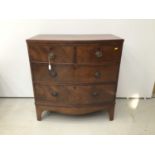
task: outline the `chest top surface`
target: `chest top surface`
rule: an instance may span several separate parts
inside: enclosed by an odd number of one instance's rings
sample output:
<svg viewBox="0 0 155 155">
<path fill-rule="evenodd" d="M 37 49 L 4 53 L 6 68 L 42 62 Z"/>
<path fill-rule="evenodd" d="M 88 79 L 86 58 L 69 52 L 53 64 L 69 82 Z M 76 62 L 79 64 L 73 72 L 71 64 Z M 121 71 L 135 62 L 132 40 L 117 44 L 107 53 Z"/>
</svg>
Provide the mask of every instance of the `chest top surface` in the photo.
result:
<svg viewBox="0 0 155 155">
<path fill-rule="evenodd" d="M 112 40 L 116 41 L 118 40 L 123 41 L 123 39 L 114 35 L 110 34 L 75 34 L 77 35 L 73 34 L 67 34 L 61 35 L 57 34 L 53 35 L 49 34 L 41 34 L 34 36 L 28 39 L 27 38 L 27 42 L 32 41 L 108 41 Z"/>
</svg>

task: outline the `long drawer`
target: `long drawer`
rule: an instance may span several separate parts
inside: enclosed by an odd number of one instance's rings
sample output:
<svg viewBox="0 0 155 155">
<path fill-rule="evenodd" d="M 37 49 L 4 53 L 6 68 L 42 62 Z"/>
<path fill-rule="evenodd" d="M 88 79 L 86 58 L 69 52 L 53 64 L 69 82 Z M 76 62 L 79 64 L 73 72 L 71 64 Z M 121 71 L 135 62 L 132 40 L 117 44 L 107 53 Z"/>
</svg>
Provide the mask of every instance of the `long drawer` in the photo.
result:
<svg viewBox="0 0 155 155">
<path fill-rule="evenodd" d="M 56 83 L 54 82 L 60 83 L 58 82 L 67 83 L 73 82 L 76 83 L 80 83 L 107 82 L 115 82 L 117 81 L 117 77 L 119 66 L 117 63 L 111 63 L 113 62 L 109 63 L 105 63 L 104 65 L 63 65 L 57 64 L 52 66 L 52 70 L 49 71 L 48 68 L 48 64 L 46 63 L 33 63 L 31 64 L 33 77 L 34 82 L 45 82 Z M 54 72 L 57 74 L 52 74 Z"/>
<path fill-rule="evenodd" d="M 111 102 L 114 100 L 115 96 L 115 85 L 109 84 L 100 85 L 78 86 L 74 86 L 54 85 L 48 84 L 50 85 L 36 84 L 35 83 L 34 88 L 36 93 L 35 94 L 36 101 L 46 101 L 42 103 L 51 104 L 56 104 L 61 105 L 61 104 L 65 105 L 70 104 L 72 105 L 77 104 L 104 104 L 104 102 Z"/>
</svg>

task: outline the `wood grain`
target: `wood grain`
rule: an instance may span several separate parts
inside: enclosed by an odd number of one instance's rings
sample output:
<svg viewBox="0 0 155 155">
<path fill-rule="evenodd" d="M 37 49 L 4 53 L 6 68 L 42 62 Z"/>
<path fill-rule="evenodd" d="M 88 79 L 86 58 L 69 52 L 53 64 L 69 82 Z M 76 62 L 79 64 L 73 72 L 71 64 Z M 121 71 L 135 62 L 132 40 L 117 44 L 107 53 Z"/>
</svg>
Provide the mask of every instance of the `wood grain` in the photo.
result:
<svg viewBox="0 0 155 155">
<path fill-rule="evenodd" d="M 61 83 L 59 82 L 64 83 L 69 82 L 82 83 L 107 82 L 116 82 L 117 80 L 117 73 L 119 68 L 119 64 L 113 63 L 109 63 L 102 65 L 98 66 L 80 65 L 59 65 L 61 64 L 54 65 L 54 68 L 57 73 L 57 76 L 53 77 L 51 75 L 49 70 L 48 69 L 48 64 L 44 64 L 32 63 L 32 72 L 34 79 L 35 82 L 38 82 Z M 43 75 L 45 76 L 42 76 Z"/>
<path fill-rule="evenodd" d="M 121 59 L 123 43 L 124 40 L 116 36 L 112 35 L 38 35 L 26 40 L 28 49 L 32 78 L 33 87 L 35 99 L 36 111 L 37 116 L 37 120 L 41 120 L 42 112 L 45 111 L 53 111 L 68 114 L 74 115 L 78 115 L 90 113 L 98 111 L 105 110 L 109 113 L 109 119 L 112 120 L 114 119 L 114 112 L 115 102 L 117 87 L 119 72 L 119 68 Z M 51 53 L 55 56 L 49 61 L 49 56 Z M 50 62 L 52 70 L 48 70 L 48 66 Z M 56 74 L 53 75 L 53 70 Z"/>
</svg>

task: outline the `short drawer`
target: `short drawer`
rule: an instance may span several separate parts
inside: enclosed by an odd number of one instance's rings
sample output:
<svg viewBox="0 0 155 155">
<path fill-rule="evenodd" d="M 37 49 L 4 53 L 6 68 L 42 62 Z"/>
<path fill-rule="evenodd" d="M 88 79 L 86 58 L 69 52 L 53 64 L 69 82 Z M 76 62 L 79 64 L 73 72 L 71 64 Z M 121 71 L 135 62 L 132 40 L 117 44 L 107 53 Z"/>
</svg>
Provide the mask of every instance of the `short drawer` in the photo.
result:
<svg viewBox="0 0 155 155">
<path fill-rule="evenodd" d="M 52 57 L 50 61 L 57 63 L 72 63 L 73 61 L 73 56 L 74 50 L 73 46 L 65 45 L 55 45 L 49 44 L 45 45 L 35 44 L 30 44 L 29 47 L 29 52 L 30 60 L 33 61 L 48 62 L 49 60 L 49 56 L 53 55 L 52 56 Z"/>
<path fill-rule="evenodd" d="M 76 47 L 77 55 L 77 63 L 96 63 L 100 64 L 104 62 L 105 61 L 118 61 L 119 63 L 121 56 L 121 51 L 122 45 L 120 44 L 112 45 L 114 44 L 110 45 L 106 44 L 104 45 L 100 45 L 92 44 L 90 45 L 80 45 Z"/>
<path fill-rule="evenodd" d="M 48 64 L 31 63 L 32 68 L 33 80 L 37 82 L 47 82 L 56 83 L 54 82 L 60 83 L 58 82 L 67 83 L 83 83 L 110 82 L 116 82 L 117 80 L 117 78 L 119 66 L 117 63 L 109 63 L 102 65 L 91 66 L 89 65 L 62 65 L 58 64 L 53 66 L 51 71 L 48 70 Z M 57 74 L 53 76 L 52 72 L 54 71 Z"/>
<path fill-rule="evenodd" d="M 101 104 L 105 102 L 109 102 L 114 100 L 115 96 L 115 86 L 111 84 L 98 85 L 80 86 L 73 86 L 55 85 L 48 85 L 36 84 L 34 85 L 35 93 L 35 97 L 36 101 L 46 101 L 45 103 L 61 105 L 62 103 L 65 107 L 65 104 L 88 104 Z"/>
</svg>

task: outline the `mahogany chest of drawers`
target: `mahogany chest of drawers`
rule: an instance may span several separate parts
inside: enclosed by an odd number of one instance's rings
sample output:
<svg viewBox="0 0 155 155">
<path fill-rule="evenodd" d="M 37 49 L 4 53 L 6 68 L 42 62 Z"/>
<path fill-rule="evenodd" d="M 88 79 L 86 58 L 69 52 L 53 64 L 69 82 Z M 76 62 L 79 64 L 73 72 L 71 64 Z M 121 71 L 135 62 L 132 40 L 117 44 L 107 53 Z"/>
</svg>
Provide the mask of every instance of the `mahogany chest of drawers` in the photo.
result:
<svg viewBox="0 0 155 155">
<path fill-rule="evenodd" d="M 90 113 L 105 110 L 109 113 L 110 120 L 113 120 L 114 116 L 115 99 L 116 95 L 118 78 L 119 72 L 123 42 L 124 40 L 120 38 L 113 35 L 38 35 L 26 40 L 28 49 L 30 63 L 31 69 L 33 86 L 35 101 L 36 111 L 38 120 L 41 120 L 41 115 L 43 111 L 53 111 L 67 114 L 78 115 Z"/>
</svg>

